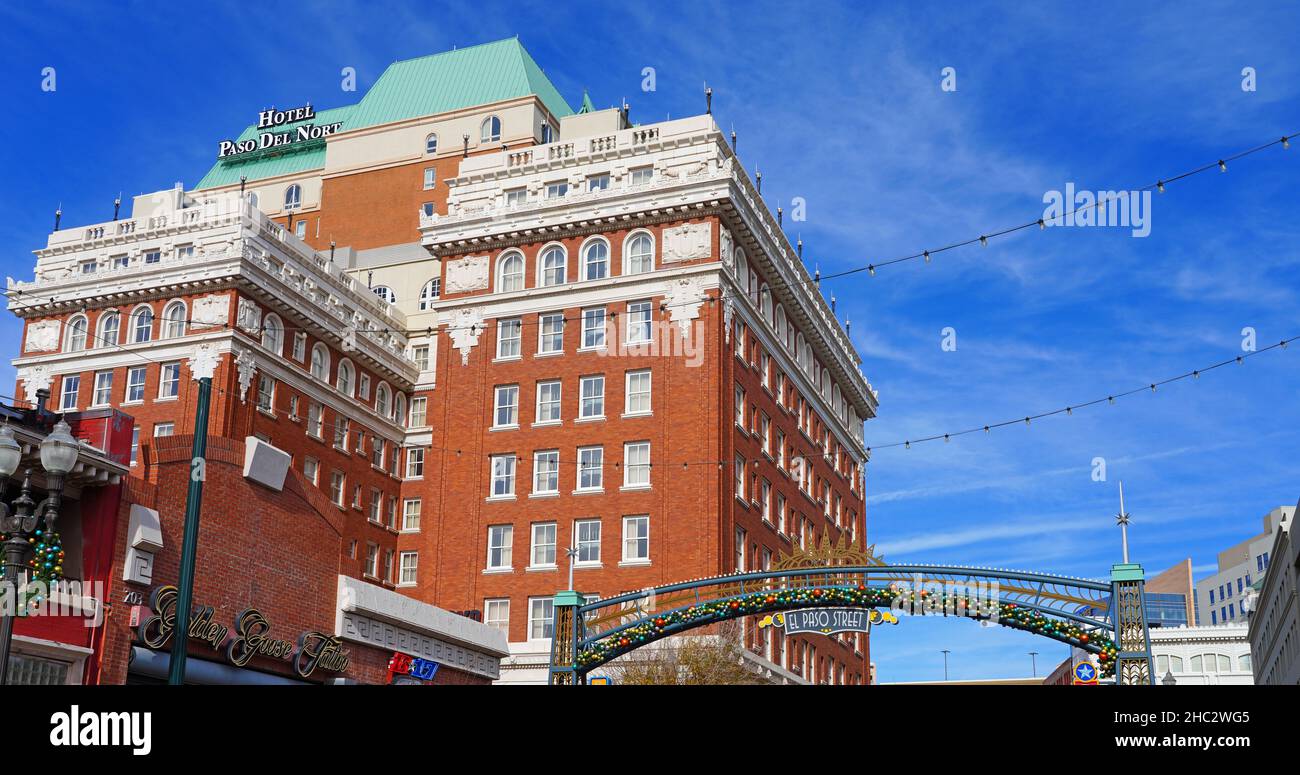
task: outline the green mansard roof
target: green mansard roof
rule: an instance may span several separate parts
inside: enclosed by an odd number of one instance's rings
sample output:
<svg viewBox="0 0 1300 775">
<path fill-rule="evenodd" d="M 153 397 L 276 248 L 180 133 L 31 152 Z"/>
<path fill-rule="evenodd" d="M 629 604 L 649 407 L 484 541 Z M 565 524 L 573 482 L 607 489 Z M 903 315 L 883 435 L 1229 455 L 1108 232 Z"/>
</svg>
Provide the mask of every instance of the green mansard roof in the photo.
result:
<svg viewBox="0 0 1300 775">
<path fill-rule="evenodd" d="M 516 37 L 391 64 L 357 104 L 318 112 L 315 124 L 342 122 L 341 132 L 452 111 L 535 94 L 552 114 L 561 118 L 574 112 Z M 202 189 L 235 184 L 242 175 L 252 181 L 324 167 L 324 143 L 308 143 L 306 148 L 285 147 L 283 153 L 217 161 L 196 187 Z M 237 139 L 247 139 L 258 134 L 250 124 Z"/>
</svg>

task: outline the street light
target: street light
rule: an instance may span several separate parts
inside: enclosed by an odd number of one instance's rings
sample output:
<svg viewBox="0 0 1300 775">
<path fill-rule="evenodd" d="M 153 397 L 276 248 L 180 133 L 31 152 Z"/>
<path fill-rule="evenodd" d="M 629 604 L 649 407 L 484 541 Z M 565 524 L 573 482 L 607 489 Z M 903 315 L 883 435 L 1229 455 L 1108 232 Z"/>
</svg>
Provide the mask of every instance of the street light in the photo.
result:
<svg viewBox="0 0 1300 775">
<path fill-rule="evenodd" d="M 949 679 L 948 670 L 948 657 L 951 650 L 945 649 L 940 651 L 944 656 L 944 680 L 946 683 Z"/>
<path fill-rule="evenodd" d="M 3 560 L 3 592 L 11 601 L 0 613 L 0 686 L 6 685 L 13 631 L 13 621 L 17 613 L 18 583 L 25 553 L 38 536 L 47 535 L 55 529 L 65 476 L 75 467 L 78 455 L 78 442 L 71 434 L 67 423 L 60 420 L 39 447 L 41 462 L 46 474 L 46 487 L 48 498 L 41 513 L 31 494 L 31 468 L 25 469 L 20 493 L 11 505 L 0 502 L 0 529 L 9 536 L 0 550 Z M 22 449 L 14 437 L 12 429 L 6 425 L 0 428 L 0 480 L 6 480 L 15 474 L 21 462 Z"/>
<path fill-rule="evenodd" d="M 1171 671 L 1167 671 L 1166 675 L 1164 677 L 1161 681 L 1162 685 L 1169 686 L 1176 685 L 1177 682 Z"/>
</svg>

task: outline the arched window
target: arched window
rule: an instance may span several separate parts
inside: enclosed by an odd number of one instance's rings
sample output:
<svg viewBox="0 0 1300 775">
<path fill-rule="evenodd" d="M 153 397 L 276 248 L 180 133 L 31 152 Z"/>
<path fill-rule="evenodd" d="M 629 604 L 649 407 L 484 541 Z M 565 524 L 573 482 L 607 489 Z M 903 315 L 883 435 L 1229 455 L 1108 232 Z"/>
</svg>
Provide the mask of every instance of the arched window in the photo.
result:
<svg viewBox="0 0 1300 775">
<path fill-rule="evenodd" d="M 322 344 L 317 343 L 313 348 L 312 352 L 310 369 L 312 376 L 324 382 L 328 382 L 328 373 L 330 365 L 330 360 L 327 348 Z"/>
<path fill-rule="evenodd" d="M 162 338 L 177 338 L 185 335 L 186 329 L 186 304 L 182 301 L 177 300 L 170 303 L 165 307 L 162 332 Z"/>
<path fill-rule="evenodd" d="M 743 249 L 737 248 L 735 252 L 736 260 L 736 273 L 737 281 L 741 290 L 742 294 L 747 294 L 749 290 L 749 280 L 750 274 L 748 262 L 745 253 Z"/>
<path fill-rule="evenodd" d="M 774 323 L 772 299 L 770 287 L 764 282 L 759 289 L 759 301 L 761 313 L 768 323 Z"/>
<path fill-rule="evenodd" d="M 267 315 L 264 320 L 262 335 L 262 346 L 269 351 L 277 355 L 281 355 L 283 350 L 284 332 L 283 326 L 278 316 L 272 313 Z"/>
<path fill-rule="evenodd" d="M 522 255 L 516 252 L 511 252 L 499 258 L 496 288 L 497 292 L 508 292 L 522 290 L 524 286 L 524 261 Z"/>
<path fill-rule="evenodd" d="M 138 309 L 132 314 L 131 342 L 138 343 L 151 341 L 152 337 L 154 314 L 150 307 L 145 306 Z"/>
<path fill-rule="evenodd" d="M 406 423 L 407 402 L 404 394 L 399 392 L 395 394 L 394 403 L 394 408 L 391 419 L 398 423 Z"/>
<path fill-rule="evenodd" d="M 336 379 L 336 387 L 338 391 L 348 396 L 352 396 L 354 384 L 353 375 L 353 369 L 350 361 L 345 359 L 340 361 L 337 372 Z"/>
<path fill-rule="evenodd" d="M 433 154 L 437 152 L 438 146 L 438 137 L 436 133 L 431 133 L 426 137 L 425 144 L 425 154 Z"/>
<path fill-rule="evenodd" d="M 384 383 L 380 383 L 376 389 L 375 410 L 380 416 L 388 417 L 391 409 L 390 404 L 390 394 L 388 386 Z"/>
<path fill-rule="evenodd" d="M 98 331 L 95 344 L 96 347 L 118 345 L 120 338 L 120 315 L 116 310 L 102 313 L 98 322 Z"/>
<path fill-rule="evenodd" d="M 302 190 L 300 184 L 292 184 L 285 190 L 284 201 L 284 210 L 295 210 L 301 208 Z"/>
<path fill-rule="evenodd" d="M 557 244 L 544 249 L 541 258 L 541 286 L 548 286 L 559 285 L 566 282 L 567 256 L 563 248 Z"/>
<path fill-rule="evenodd" d="M 596 280 L 603 279 L 608 276 L 609 260 L 609 252 L 608 245 L 602 240 L 597 239 L 590 242 L 583 250 L 583 280 Z"/>
<path fill-rule="evenodd" d="M 651 237 L 644 233 L 638 233 L 631 236 L 624 245 L 623 268 L 623 274 L 637 274 L 652 271 L 653 267 L 653 243 Z"/>
<path fill-rule="evenodd" d="M 788 325 L 786 315 L 783 306 L 779 305 L 776 306 L 775 321 L 775 325 L 778 337 L 783 347 L 788 350 L 789 346 L 787 335 L 787 331 Z"/>
<path fill-rule="evenodd" d="M 493 115 L 484 120 L 481 126 L 480 139 L 481 142 L 493 142 L 501 140 L 501 121 L 497 116 Z"/>
<path fill-rule="evenodd" d="M 424 285 L 419 296 L 418 309 L 422 311 L 428 309 L 432 303 L 438 299 L 440 295 L 440 278 L 433 278 Z"/>
<path fill-rule="evenodd" d="M 374 286 L 371 290 L 380 299 L 390 304 L 394 303 L 398 300 L 395 293 L 390 287 L 381 285 L 382 286 Z"/>
<path fill-rule="evenodd" d="M 85 315 L 79 314 L 71 318 L 67 326 L 67 333 L 65 345 L 65 350 L 71 352 L 86 350 L 88 330 L 88 321 Z"/>
</svg>

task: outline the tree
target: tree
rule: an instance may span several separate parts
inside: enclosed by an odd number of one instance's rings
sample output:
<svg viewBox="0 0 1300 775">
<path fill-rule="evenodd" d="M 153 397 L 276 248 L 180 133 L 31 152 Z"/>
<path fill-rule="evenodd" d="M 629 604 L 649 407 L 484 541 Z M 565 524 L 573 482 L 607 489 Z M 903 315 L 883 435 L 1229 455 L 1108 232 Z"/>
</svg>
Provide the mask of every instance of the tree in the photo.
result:
<svg viewBox="0 0 1300 775">
<path fill-rule="evenodd" d="M 731 621 L 717 625 L 715 634 L 678 636 L 644 646 L 609 664 L 609 671 L 616 684 L 641 685 L 747 685 L 764 683 L 748 664 L 741 643 L 741 632 L 738 622 Z"/>
</svg>

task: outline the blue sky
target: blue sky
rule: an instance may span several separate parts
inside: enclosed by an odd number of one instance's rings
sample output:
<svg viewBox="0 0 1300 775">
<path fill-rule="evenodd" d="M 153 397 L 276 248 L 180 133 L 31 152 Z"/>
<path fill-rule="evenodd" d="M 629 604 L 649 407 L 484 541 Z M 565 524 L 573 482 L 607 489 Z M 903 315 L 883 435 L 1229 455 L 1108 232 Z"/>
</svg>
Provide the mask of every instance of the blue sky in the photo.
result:
<svg viewBox="0 0 1300 775">
<path fill-rule="evenodd" d="M 253 112 L 271 104 L 334 107 L 355 99 L 339 90 L 340 68 L 355 67 L 362 90 L 392 61 L 517 34 L 572 104 L 586 87 L 601 108 L 627 98 L 641 123 L 700 112 L 707 80 L 720 126 L 737 131 L 745 167 L 761 166 L 771 207 L 804 197 L 808 220 L 787 225 L 804 240 L 806 259 L 828 273 L 941 245 L 1039 217 L 1044 192 L 1063 189 L 1126 190 L 1300 129 L 1300 68 L 1294 48 L 1300 17 L 1296 6 L 1183 3 L 1152 11 L 1127 3 L 1093 3 L 1081 14 L 1060 5 L 831 4 L 537 4 L 323 3 L 308 7 L 216 3 L 193 9 L 135 3 L 118 10 L 82 2 L 1 9 L 0 86 L 9 117 L 0 127 L 2 273 L 25 278 L 61 203 L 66 226 L 106 220 L 114 197 L 196 182 L 211 165 L 216 142 L 241 130 Z M 1114 228 L 1034 229 L 990 244 L 824 284 L 836 297 L 880 399 L 880 417 L 866 425 L 870 444 L 985 424 L 1102 396 L 1227 358 L 1240 351 L 1242 327 L 1253 326 L 1263 344 L 1299 334 L 1300 230 L 1295 214 L 1300 149 L 1293 143 L 1172 186 L 1154 201 L 1149 237 Z M 1265 511 L 1300 498 L 1300 345 L 1118 404 L 956 441 L 877 451 L 868 469 L 868 534 L 889 559 L 991 565 L 1100 577 L 1118 557 L 1116 481 L 1125 480 L 1134 557 L 1154 573 L 1188 556 L 1205 576 L 1217 550 L 1257 532 Z M 954 678 L 1025 675 L 1033 649 L 1043 671 L 1066 655 L 1060 644 L 970 623 L 908 620 L 876 635 L 873 651 L 882 681 L 941 677 L 943 648 L 950 649 Z M 56 67 L 58 91 L 41 92 L 41 69 Z M 1107 459 L 1107 482 L 1091 480 L 1094 457 Z M 939 88 L 944 67 L 956 68 L 957 91 Z M 656 68 L 656 92 L 641 91 L 644 67 Z M 945 326 L 958 332 L 955 353 L 940 348 Z M 1257 91 L 1242 90 L 1242 68 L 1255 68 Z M 0 335 L 16 343 L 19 325 L 3 318 Z"/>
</svg>

